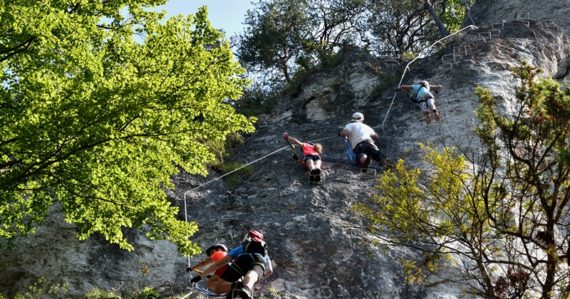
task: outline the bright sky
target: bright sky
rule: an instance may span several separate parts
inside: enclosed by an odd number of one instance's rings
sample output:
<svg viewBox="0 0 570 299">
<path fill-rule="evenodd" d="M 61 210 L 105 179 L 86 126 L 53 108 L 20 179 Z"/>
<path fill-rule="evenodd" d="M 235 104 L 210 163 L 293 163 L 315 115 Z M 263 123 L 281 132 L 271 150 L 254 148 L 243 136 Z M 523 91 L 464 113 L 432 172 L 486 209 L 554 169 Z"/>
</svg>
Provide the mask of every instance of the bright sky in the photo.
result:
<svg viewBox="0 0 570 299">
<path fill-rule="evenodd" d="M 164 7 L 168 14 L 167 18 L 179 14 L 186 14 L 195 13 L 200 6 L 208 6 L 208 17 L 213 26 L 217 29 L 221 29 L 226 32 L 226 38 L 230 38 L 232 36 L 242 32 L 243 25 L 242 24 L 245 18 L 246 11 L 252 8 L 251 0 L 169 0 Z"/>
</svg>

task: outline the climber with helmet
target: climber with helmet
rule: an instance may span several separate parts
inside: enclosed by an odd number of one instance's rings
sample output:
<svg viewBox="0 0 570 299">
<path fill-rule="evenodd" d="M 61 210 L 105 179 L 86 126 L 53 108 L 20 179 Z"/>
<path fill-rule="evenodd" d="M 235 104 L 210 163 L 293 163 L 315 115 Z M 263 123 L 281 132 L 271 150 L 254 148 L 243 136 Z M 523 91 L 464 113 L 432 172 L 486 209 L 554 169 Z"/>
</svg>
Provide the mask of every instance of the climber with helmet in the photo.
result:
<svg viewBox="0 0 570 299">
<path fill-rule="evenodd" d="M 305 169 L 309 172 L 309 177 L 310 181 L 314 183 L 318 183 L 321 179 L 321 167 L 322 163 L 321 159 L 322 149 L 322 145 L 319 143 L 304 143 L 300 141 L 296 138 L 289 136 L 286 131 L 283 136 L 286 141 L 290 144 L 296 144 L 300 146 L 302 150 L 303 154 L 303 158 L 300 162 Z"/>
<path fill-rule="evenodd" d="M 263 239 L 263 234 L 256 230 L 251 230 L 245 235 L 243 243 L 229 251 L 226 256 L 216 262 L 204 272 L 199 272 L 200 276 L 193 277 L 191 282 L 197 282 L 204 276 L 209 277 L 208 284 L 208 288 L 217 294 L 228 293 L 229 299 L 239 295 L 242 299 L 248 299 L 253 298 L 253 286 L 259 279 L 269 277 L 273 272 L 272 262 L 269 257 L 265 241 Z M 190 269 L 195 269 L 195 266 Z"/>
<path fill-rule="evenodd" d="M 199 273 L 202 273 L 208 271 L 207 269 L 217 262 L 224 258 L 227 254 L 228 250 L 224 244 L 216 244 L 211 246 L 205 251 L 207 258 L 196 264 L 190 267 L 188 270 L 191 271 L 193 270 Z"/>
<path fill-rule="evenodd" d="M 381 164 L 385 164 L 385 158 L 373 141 L 379 140 L 379 135 L 369 126 L 363 123 L 364 119 L 364 115 L 359 112 L 355 112 L 352 116 L 352 121 L 345 126 L 338 134 L 341 137 L 347 137 L 355 156 L 357 165 L 358 165 L 365 169 L 369 166 L 371 159 L 376 161 Z"/>
<path fill-rule="evenodd" d="M 402 85 L 397 89 L 406 92 L 410 92 L 412 100 L 418 104 L 419 104 L 424 116 L 424 118 L 427 124 L 431 123 L 432 116 L 436 121 L 440 121 L 440 116 L 436 108 L 435 103 L 434 97 L 430 90 L 437 92 L 443 87 L 440 85 L 436 85 L 430 86 L 429 81 L 423 80 L 417 83 L 410 85 Z"/>
<path fill-rule="evenodd" d="M 197 283 L 204 277 L 208 278 L 207 286 L 210 291 L 216 294 L 228 293 L 230 290 L 231 284 L 227 284 L 227 285 L 220 283 L 220 279 L 219 275 L 228 267 L 228 264 L 231 260 L 231 256 L 228 256 L 228 250 L 226 246 L 222 244 L 216 244 L 211 246 L 205 251 L 207 258 L 192 266 L 187 269 L 189 271 L 194 271 L 199 274 L 191 279 L 191 283 Z"/>
</svg>

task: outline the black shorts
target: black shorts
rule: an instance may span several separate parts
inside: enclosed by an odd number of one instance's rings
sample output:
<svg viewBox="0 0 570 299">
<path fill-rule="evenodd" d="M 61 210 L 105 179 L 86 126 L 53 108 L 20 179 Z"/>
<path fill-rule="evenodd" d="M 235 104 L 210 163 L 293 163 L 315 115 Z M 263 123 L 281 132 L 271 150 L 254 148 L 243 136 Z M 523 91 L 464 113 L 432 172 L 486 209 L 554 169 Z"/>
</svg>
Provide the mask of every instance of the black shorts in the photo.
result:
<svg viewBox="0 0 570 299">
<path fill-rule="evenodd" d="M 316 161 L 320 160 L 320 156 L 318 155 L 308 155 L 304 157 L 303 160 L 304 161 L 311 159 L 311 160 Z"/>
<path fill-rule="evenodd" d="M 366 155 L 371 157 L 374 161 L 380 162 L 384 160 L 384 156 L 376 146 L 376 145 L 366 141 L 365 141 L 358 143 L 354 149 L 354 152 L 356 156 L 358 161 L 362 155 Z"/>
<path fill-rule="evenodd" d="M 264 273 L 265 269 L 263 256 L 258 253 L 243 253 L 238 256 L 235 261 L 231 263 L 227 269 L 221 274 L 220 278 L 229 282 L 234 282 L 238 280 L 245 275 L 248 271 L 253 270 L 258 274 L 258 277 L 262 277 Z"/>
</svg>

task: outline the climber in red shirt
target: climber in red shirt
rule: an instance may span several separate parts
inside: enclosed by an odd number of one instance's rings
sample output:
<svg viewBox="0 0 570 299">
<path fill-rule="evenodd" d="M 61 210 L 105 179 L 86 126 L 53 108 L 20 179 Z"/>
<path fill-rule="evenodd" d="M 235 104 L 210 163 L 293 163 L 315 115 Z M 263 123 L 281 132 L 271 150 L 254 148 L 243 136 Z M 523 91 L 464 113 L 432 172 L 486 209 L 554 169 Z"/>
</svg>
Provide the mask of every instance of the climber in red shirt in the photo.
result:
<svg viewBox="0 0 570 299">
<path fill-rule="evenodd" d="M 320 176 L 321 172 L 321 168 L 322 162 L 321 158 L 322 150 L 322 145 L 319 143 L 304 143 L 293 137 L 289 136 L 286 131 L 283 136 L 286 141 L 291 144 L 296 144 L 300 146 L 303 152 L 303 158 L 301 162 L 305 169 L 309 171 L 310 177 L 311 182 L 319 182 L 321 178 Z"/>
</svg>

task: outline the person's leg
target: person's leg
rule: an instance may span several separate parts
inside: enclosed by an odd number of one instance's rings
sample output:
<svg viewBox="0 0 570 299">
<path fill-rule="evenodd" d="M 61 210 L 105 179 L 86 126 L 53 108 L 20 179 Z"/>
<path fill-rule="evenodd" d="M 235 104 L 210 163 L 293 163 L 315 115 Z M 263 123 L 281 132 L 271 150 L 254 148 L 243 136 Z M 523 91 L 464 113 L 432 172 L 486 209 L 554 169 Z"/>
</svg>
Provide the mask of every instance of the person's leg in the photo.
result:
<svg viewBox="0 0 570 299">
<path fill-rule="evenodd" d="M 240 292 L 241 297 L 244 299 L 249 299 L 253 298 L 253 289 L 254 285 L 262 276 L 264 271 L 262 266 L 255 264 L 252 269 L 246 273 L 243 278 L 243 286 Z"/>
<path fill-rule="evenodd" d="M 424 99 L 421 103 L 420 101 L 420 107 L 424 117 L 425 122 L 428 124 L 431 122 L 430 115 L 430 111 L 432 110 L 428 107 L 429 105 L 428 103 L 429 99 L 425 100 Z"/>
<path fill-rule="evenodd" d="M 440 120 L 440 116 L 438 112 L 436 111 L 438 110 L 433 110 L 432 112 L 434 120 L 439 122 Z"/>
<path fill-rule="evenodd" d="M 370 163 L 371 157 L 365 154 L 364 154 L 360 156 L 359 162 L 361 167 L 364 168 L 368 168 L 368 167 Z"/>
<path fill-rule="evenodd" d="M 433 97 L 432 97 L 427 100 L 427 107 L 426 107 L 431 113 L 435 121 L 439 121 L 440 119 L 439 115 L 436 109 L 435 102 Z"/>
<path fill-rule="evenodd" d="M 354 150 L 354 152 L 356 156 L 356 160 L 357 166 L 362 167 L 366 167 L 369 165 L 365 162 L 368 160 L 368 164 L 370 159 L 366 153 L 365 145 L 366 144 L 362 143 L 358 145 L 357 146 Z"/>
<path fill-rule="evenodd" d="M 244 287 L 248 287 L 249 289 L 253 290 L 254 285 L 259 279 L 259 275 L 256 271 L 252 270 L 249 270 L 243 278 L 243 285 Z"/>
<path fill-rule="evenodd" d="M 306 165 L 306 168 L 310 171 L 312 171 L 315 167 L 314 162 L 312 158 L 310 158 L 305 161 Z"/>
<path fill-rule="evenodd" d="M 311 169 L 311 175 L 314 183 L 315 182 L 319 182 L 321 179 L 321 163 L 320 159 L 314 157 L 313 163 L 314 167 L 312 171 Z"/>
<path fill-rule="evenodd" d="M 377 161 L 380 166 L 384 167 L 386 164 L 386 157 L 382 154 L 380 150 L 376 149 L 373 154 L 374 155 L 371 155 L 373 160 Z"/>
<path fill-rule="evenodd" d="M 430 117 L 430 113 L 428 112 L 423 112 L 424 116 L 424 118 L 427 124 L 430 124 L 431 120 Z"/>
<path fill-rule="evenodd" d="M 214 275 L 208 280 L 207 285 L 208 289 L 213 292 L 219 294 L 223 294 L 228 292 L 232 289 L 231 288 L 232 283 L 221 279 L 218 275 Z"/>
<path fill-rule="evenodd" d="M 314 162 L 314 168 L 319 169 L 321 169 L 322 163 L 320 159 L 315 161 Z"/>
</svg>

